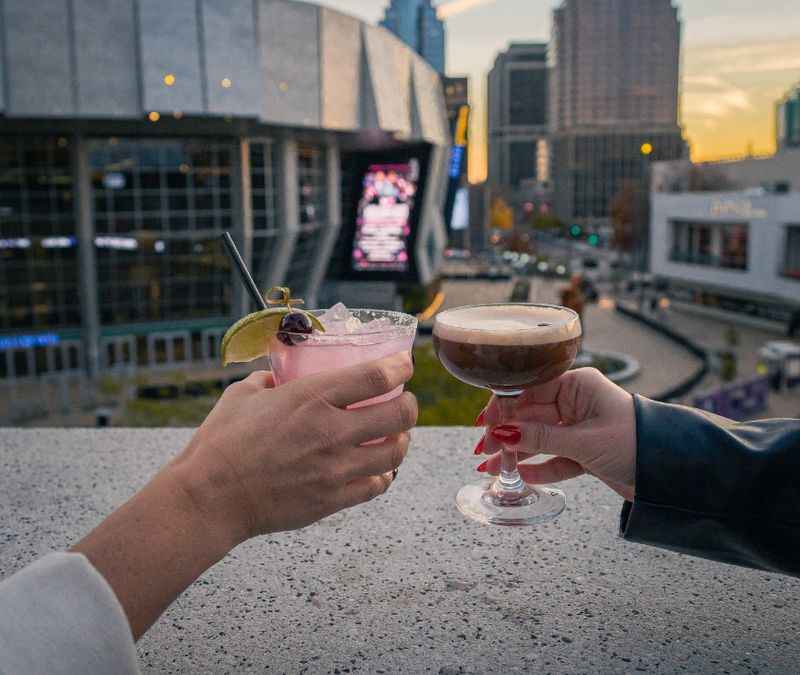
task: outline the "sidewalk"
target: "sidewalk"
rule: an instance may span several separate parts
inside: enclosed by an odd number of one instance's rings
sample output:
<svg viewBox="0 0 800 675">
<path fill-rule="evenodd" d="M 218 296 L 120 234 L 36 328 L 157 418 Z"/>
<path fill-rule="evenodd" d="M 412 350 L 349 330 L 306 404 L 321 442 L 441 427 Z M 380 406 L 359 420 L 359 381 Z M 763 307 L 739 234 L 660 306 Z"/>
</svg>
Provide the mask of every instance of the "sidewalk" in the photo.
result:
<svg viewBox="0 0 800 675">
<path fill-rule="evenodd" d="M 665 314 L 665 323 L 711 352 L 723 349 L 730 349 L 737 355 L 737 379 L 743 379 L 757 375 L 758 351 L 767 341 L 782 339 L 773 332 L 759 328 L 737 325 L 738 343 L 736 347 L 729 347 L 725 340 L 725 332 L 730 325 L 715 319 L 668 310 Z M 800 387 L 792 391 L 779 394 L 770 392 L 769 407 L 765 417 L 800 417 Z M 685 402 L 689 403 L 695 394 L 717 388 L 723 383 L 717 375 L 709 373 Z"/>
</svg>

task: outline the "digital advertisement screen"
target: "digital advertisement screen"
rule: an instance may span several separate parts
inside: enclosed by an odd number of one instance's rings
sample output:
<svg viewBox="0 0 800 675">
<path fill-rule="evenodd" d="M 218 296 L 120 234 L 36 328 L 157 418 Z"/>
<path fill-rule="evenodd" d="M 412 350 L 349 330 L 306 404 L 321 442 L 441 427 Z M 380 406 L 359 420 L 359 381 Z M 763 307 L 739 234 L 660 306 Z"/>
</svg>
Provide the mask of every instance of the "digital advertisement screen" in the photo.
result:
<svg viewBox="0 0 800 675">
<path fill-rule="evenodd" d="M 352 269 L 357 272 L 381 272 L 408 273 L 410 264 L 412 231 L 415 222 L 412 216 L 419 195 L 420 165 L 417 159 L 411 158 L 404 162 L 371 164 L 363 175 L 360 198 L 358 202 L 352 252 Z"/>
</svg>

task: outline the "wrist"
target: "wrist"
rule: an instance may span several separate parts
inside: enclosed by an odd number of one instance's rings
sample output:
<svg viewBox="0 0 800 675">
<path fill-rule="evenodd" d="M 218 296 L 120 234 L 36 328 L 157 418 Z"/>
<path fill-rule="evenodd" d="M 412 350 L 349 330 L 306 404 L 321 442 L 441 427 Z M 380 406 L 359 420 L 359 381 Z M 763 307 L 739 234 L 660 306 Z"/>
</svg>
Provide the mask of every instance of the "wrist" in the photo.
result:
<svg viewBox="0 0 800 675">
<path fill-rule="evenodd" d="M 252 536 L 246 518 L 242 516 L 242 511 L 230 488 L 231 482 L 227 475 L 211 471 L 200 465 L 191 458 L 182 455 L 166 469 L 185 508 L 203 524 L 204 536 L 208 537 L 213 552 L 219 560 L 238 545 Z"/>
</svg>

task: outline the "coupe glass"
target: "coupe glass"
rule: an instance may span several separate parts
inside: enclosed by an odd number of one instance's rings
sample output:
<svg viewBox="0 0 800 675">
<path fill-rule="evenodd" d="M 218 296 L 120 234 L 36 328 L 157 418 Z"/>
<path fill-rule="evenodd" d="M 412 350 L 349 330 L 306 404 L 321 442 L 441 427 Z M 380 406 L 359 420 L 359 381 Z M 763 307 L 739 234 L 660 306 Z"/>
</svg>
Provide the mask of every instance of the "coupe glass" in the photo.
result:
<svg viewBox="0 0 800 675">
<path fill-rule="evenodd" d="M 488 389 L 496 395 L 501 418 L 499 424 L 513 421 L 517 399 L 525 389 L 551 381 L 571 368 L 580 348 L 581 330 L 579 315 L 567 308 L 553 305 L 519 303 L 461 306 L 442 312 L 436 316 L 433 334 L 434 345 L 438 358 L 450 373 L 463 382 Z M 485 524 L 513 526 L 530 526 L 553 519 L 565 509 L 566 501 L 563 491 L 547 486 L 528 485 L 523 481 L 517 468 L 517 450 L 503 446 L 500 475 L 495 479 L 465 486 L 458 493 L 456 500 L 459 510 L 468 517 Z"/>
</svg>

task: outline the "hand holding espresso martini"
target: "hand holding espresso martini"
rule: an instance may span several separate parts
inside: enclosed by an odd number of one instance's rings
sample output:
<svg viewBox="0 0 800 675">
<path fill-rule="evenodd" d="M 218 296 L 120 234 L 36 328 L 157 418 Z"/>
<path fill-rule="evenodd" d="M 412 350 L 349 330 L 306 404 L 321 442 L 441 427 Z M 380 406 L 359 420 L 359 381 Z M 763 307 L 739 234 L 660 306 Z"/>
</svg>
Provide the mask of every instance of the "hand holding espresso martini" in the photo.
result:
<svg viewBox="0 0 800 675">
<path fill-rule="evenodd" d="M 434 347 L 441 362 L 450 373 L 463 382 L 491 390 L 498 398 L 503 422 L 513 418 L 515 400 L 525 389 L 548 382 L 560 376 L 572 366 L 579 349 L 582 332 L 579 316 L 570 309 L 552 305 L 508 303 L 459 307 L 442 312 L 436 316 L 433 334 Z M 466 486 L 459 491 L 456 501 L 463 514 L 482 523 L 505 525 L 533 525 L 556 517 L 565 507 L 564 493 L 554 488 L 528 485 L 523 482 L 517 468 L 517 454 L 515 449 L 503 448 L 501 475 L 492 482 Z"/>
</svg>

